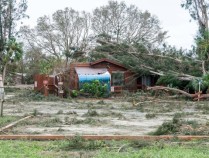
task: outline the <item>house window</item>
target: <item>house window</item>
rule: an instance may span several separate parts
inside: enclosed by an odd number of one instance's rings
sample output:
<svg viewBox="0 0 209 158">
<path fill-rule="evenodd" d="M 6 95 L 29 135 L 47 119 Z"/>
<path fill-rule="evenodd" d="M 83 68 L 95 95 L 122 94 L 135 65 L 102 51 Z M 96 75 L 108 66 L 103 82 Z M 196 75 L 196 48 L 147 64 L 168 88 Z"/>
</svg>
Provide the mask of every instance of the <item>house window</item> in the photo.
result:
<svg viewBox="0 0 209 158">
<path fill-rule="evenodd" d="M 111 76 L 112 82 L 112 86 L 123 86 L 124 84 L 124 72 L 118 71 L 116 72 L 112 72 Z"/>
<path fill-rule="evenodd" d="M 151 86 L 151 76 L 142 76 L 142 85 L 147 86 Z"/>
</svg>

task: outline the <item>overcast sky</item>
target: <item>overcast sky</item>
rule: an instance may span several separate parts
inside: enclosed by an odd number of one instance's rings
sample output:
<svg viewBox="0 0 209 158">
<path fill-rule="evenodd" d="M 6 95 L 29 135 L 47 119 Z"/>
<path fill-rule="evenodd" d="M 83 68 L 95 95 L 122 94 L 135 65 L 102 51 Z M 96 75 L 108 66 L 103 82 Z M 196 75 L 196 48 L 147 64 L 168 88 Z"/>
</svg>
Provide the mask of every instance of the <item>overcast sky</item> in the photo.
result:
<svg viewBox="0 0 209 158">
<path fill-rule="evenodd" d="M 161 25 L 164 30 L 168 31 L 168 35 L 170 36 L 167 40 L 169 45 L 174 45 L 178 47 L 182 47 L 185 49 L 190 49 L 192 44 L 194 43 L 193 39 L 194 39 L 197 29 L 197 25 L 194 21 L 190 22 L 191 19 L 187 11 L 180 7 L 180 3 L 181 5 L 181 0 L 117 0 L 120 1 L 124 1 L 128 4 L 132 4 L 136 5 L 139 9 L 143 11 L 148 10 L 152 14 L 156 15 L 159 19 L 161 21 Z M 46 15 L 52 15 L 55 11 L 59 9 L 63 9 L 66 7 L 70 7 L 76 10 L 82 11 L 84 10 L 90 12 L 97 7 L 107 4 L 108 0 L 28 0 L 28 8 L 27 13 L 31 18 L 24 20 L 24 24 L 33 27 L 36 23 L 37 18 Z"/>
</svg>

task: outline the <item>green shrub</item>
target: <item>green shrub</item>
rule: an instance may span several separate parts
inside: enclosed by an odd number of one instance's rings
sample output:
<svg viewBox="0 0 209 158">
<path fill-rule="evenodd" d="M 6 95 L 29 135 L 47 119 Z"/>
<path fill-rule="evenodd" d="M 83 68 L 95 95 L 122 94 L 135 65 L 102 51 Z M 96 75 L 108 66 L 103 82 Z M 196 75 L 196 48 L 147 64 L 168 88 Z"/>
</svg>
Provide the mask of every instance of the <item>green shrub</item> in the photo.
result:
<svg viewBox="0 0 209 158">
<path fill-rule="evenodd" d="M 106 97 L 108 92 L 108 88 L 107 84 L 103 84 L 98 80 L 93 80 L 92 82 L 88 83 L 84 83 L 82 86 L 81 91 L 80 89 L 81 94 L 87 95 L 91 97 Z"/>
<path fill-rule="evenodd" d="M 79 94 L 77 90 L 72 90 L 71 95 L 73 98 L 78 97 L 78 93 Z"/>
</svg>

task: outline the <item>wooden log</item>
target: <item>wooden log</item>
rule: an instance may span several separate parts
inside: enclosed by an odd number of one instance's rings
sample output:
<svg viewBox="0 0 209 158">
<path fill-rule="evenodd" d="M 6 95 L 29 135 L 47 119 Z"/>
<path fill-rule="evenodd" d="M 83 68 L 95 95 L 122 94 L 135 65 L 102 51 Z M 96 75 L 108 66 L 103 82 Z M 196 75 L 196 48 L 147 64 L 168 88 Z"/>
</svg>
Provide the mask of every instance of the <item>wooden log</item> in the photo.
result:
<svg viewBox="0 0 209 158">
<path fill-rule="evenodd" d="M 201 95 L 202 92 L 194 93 L 196 94 L 191 94 L 179 89 L 175 88 L 166 87 L 162 86 L 156 86 L 152 87 L 148 87 L 147 90 L 155 90 L 153 91 L 161 90 L 170 91 L 175 93 L 179 93 L 187 97 L 192 98 L 196 98 L 200 95 Z"/>
</svg>

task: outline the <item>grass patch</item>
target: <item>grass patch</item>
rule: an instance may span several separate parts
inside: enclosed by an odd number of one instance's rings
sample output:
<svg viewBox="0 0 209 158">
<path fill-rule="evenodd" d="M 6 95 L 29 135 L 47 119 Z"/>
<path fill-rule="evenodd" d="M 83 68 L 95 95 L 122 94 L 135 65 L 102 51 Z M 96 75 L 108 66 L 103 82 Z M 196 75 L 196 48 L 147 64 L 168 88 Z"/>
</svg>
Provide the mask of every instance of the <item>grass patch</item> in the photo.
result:
<svg viewBox="0 0 209 158">
<path fill-rule="evenodd" d="M 0 117 L 0 127 L 4 127 L 4 126 L 8 125 L 8 124 L 18 120 L 19 119 L 21 118 L 18 116 L 3 116 L 5 117 Z"/>
<path fill-rule="evenodd" d="M 9 158 L 13 157 L 18 158 L 25 158 L 23 157 L 32 158 L 52 158 L 56 157 L 63 158 L 116 158 L 191 158 L 208 158 L 209 153 L 208 146 L 203 144 L 201 145 L 197 142 L 185 145 L 182 141 L 177 144 L 173 144 L 172 142 L 158 142 L 136 141 L 103 141 L 99 140 L 93 141 L 88 141 L 83 139 L 78 135 L 72 139 L 63 141 L 18 141 L 9 141 L 5 140 L 0 142 L 1 149 L 0 150 L 0 157 L 5 158 Z"/>
<path fill-rule="evenodd" d="M 65 151 L 61 149 L 63 142 L 63 141 L 19 141 L 9 141 L 3 140 L 5 141 L 0 141 L 0 147 L 1 145 L 0 153 L 0 157 L 3 158 L 80 158 L 80 155 L 78 151 L 78 153 L 70 151 Z M 87 152 L 87 158 L 89 154 Z"/>
<path fill-rule="evenodd" d="M 130 150 L 127 152 L 120 152 L 104 150 L 102 151 L 96 156 L 93 158 L 108 158 L 106 157 L 115 158 L 191 158 L 189 157 L 196 158 L 208 158 L 209 152 L 206 148 L 204 149 L 190 148 L 175 146 L 166 146 L 162 148 L 153 146 L 154 147 L 147 147 L 140 150 L 134 151 L 136 150 Z"/>
</svg>

